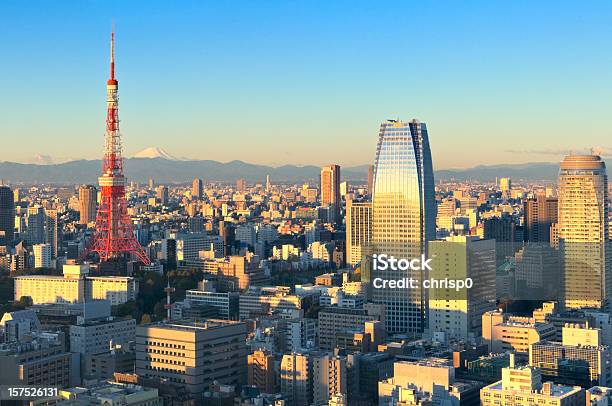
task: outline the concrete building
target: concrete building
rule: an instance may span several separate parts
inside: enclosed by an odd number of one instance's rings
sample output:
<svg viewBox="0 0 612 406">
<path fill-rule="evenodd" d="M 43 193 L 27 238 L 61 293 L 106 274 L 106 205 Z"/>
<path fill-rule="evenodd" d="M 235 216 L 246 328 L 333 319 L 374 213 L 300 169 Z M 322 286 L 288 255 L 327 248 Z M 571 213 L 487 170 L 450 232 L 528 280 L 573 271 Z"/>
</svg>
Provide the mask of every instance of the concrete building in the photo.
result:
<svg viewBox="0 0 612 406">
<path fill-rule="evenodd" d="M 50 268 L 52 265 L 52 250 L 50 244 L 37 244 L 33 246 L 34 260 L 35 264 L 34 265 L 35 268 Z"/>
<path fill-rule="evenodd" d="M 331 351 L 336 347 L 337 334 L 344 331 L 364 330 L 366 322 L 379 321 L 384 323 L 385 317 L 384 305 L 367 304 L 361 309 L 344 308 L 334 306 L 321 308 L 318 315 L 319 349 L 327 351 Z M 373 342 L 379 340 L 375 336 L 369 339 Z M 386 333 L 378 331 L 383 335 Z"/>
<path fill-rule="evenodd" d="M 72 382 L 71 377 L 72 355 L 65 351 L 62 333 L 45 333 L 34 331 L 29 334 L 31 339 L 0 344 L 0 382 L 4 385 L 30 385 L 68 387 Z"/>
<path fill-rule="evenodd" d="M 331 164 L 321 168 L 320 182 L 321 198 L 321 204 L 325 206 L 326 205 L 331 207 L 333 212 L 333 221 L 337 221 L 340 213 L 341 205 L 340 182 L 340 165 Z"/>
<path fill-rule="evenodd" d="M 347 264 L 355 266 L 360 264 L 366 254 L 366 250 L 371 242 L 372 216 L 372 206 L 371 202 L 358 202 L 348 199 L 346 202 L 346 260 Z"/>
<path fill-rule="evenodd" d="M 330 353 L 324 354 L 311 355 L 310 360 L 311 360 L 313 393 L 313 406 L 319 406 L 328 405 L 328 403 L 333 396 L 337 394 L 347 395 L 348 384 L 347 365 L 346 357 L 342 356 L 335 356 Z"/>
<path fill-rule="evenodd" d="M 263 393 L 274 393 L 278 392 L 277 373 L 274 356 L 268 351 L 262 350 L 257 350 L 248 355 L 248 384 L 256 387 Z"/>
<path fill-rule="evenodd" d="M 313 295 L 303 296 L 289 294 L 289 289 L 284 289 L 281 287 L 265 287 L 259 288 L 255 287 L 240 295 L 239 300 L 239 305 L 240 319 L 242 320 L 260 315 L 265 315 L 277 312 L 307 309 L 313 302 Z"/>
<path fill-rule="evenodd" d="M 138 281 L 131 277 L 108 276 L 102 277 L 89 277 L 89 264 L 66 264 L 63 268 L 63 276 L 33 275 L 14 277 L 14 298 L 18 301 L 21 297 L 28 296 L 32 298 L 33 304 L 56 303 L 81 303 L 88 300 L 98 300 L 105 299 L 110 301 L 111 305 L 117 305 L 136 299 L 138 291 Z"/>
<path fill-rule="evenodd" d="M 91 320 L 77 325 L 71 325 L 69 334 L 70 348 L 71 352 L 83 354 L 97 354 L 110 351 L 111 348 L 118 345 L 126 345 L 130 342 L 135 340 L 135 336 L 136 320 L 129 318 L 115 318 L 111 317 L 106 319 Z"/>
<path fill-rule="evenodd" d="M 524 354 L 528 354 L 530 345 L 542 341 L 553 339 L 555 336 L 555 329 L 553 325 L 549 323 L 540 323 L 531 318 L 511 316 L 500 311 L 492 311 L 482 314 L 482 337 L 489 347 L 489 351 L 493 353 L 499 353 L 508 351 Z"/>
<path fill-rule="evenodd" d="M 79 220 L 80 224 L 86 225 L 90 223 L 95 222 L 96 218 L 96 214 L 97 194 L 98 192 L 96 187 L 92 185 L 84 185 L 79 188 Z"/>
<path fill-rule="evenodd" d="M 281 363 L 280 384 L 281 382 L 281 392 L 286 398 L 289 405 L 298 406 L 310 406 L 312 401 L 312 368 L 308 354 L 292 353 L 283 355 Z"/>
<path fill-rule="evenodd" d="M 127 384 L 112 382 L 101 382 L 91 386 L 85 387 L 73 387 L 59 391 L 59 400 L 54 404 L 65 406 L 85 406 L 89 405 L 128 406 L 163 406 L 163 401 L 158 393 L 158 389 L 131 384 Z"/>
<path fill-rule="evenodd" d="M 429 328 L 432 334 L 444 342 L 451 339 L 466 340 L 480 336 L 482 329 L 482 314 L 495 309 L 496 292 L 495 287 L 496 258 L 495 257 L 495 240 L 482 240 L 477 237 L 469 236 L 452 236 L 443 241 L 435 241 L 429 242 L 429 254 L 432 259 L 432 270 L 429 276 L 434 279 L 441 280 L 447 279 L 464 280 L 470 279 L 473 283 L 472 288 L 459 290 L 442 288 L 429 289 Z"/>
<path fill-rule="evenodd" d="M 239 313 L 239 292 L 220 292 L 197 290 L 187 290 L 185 300 L 189 302 L 192 305 L 206 305 L 211 306 L 217 309 L 219 317 L 228 320 L 237 320 Z"/>
<path fill-rule="evenodd" d="M 247 381 L 246 327 L 245 323 L 214 319 L 210 319 L 204 322 L 196 322 L 182 321 L 141 325 L 136 328 L 136 373 L 146 378 L 167 380 L 174 385 L 181 387 L 188 393 L 194 395 L 200 394 L 206 390 L 215 382 L 226 385 L 241 385 Z"/>
<path fill-rule="evenodd" d="M 529 351 L 529 364 L 540 369 L 544 377 L 558 383 L 588 387 L 596 385 L 606 386 L 611 384 L 611 367 L 612 361 L 609 346 L 601 344 L 601 330 L 587 326 L 567 324 L 563 329 L 563 342 L 543 341 L 532 344 Z"/>
<path fill-rule="evenodd" d="M 538 369 L 528 366 L 516 368 L 512 359 L 511 364 L 509 368 L 504 368 L 502 372 L 502 380 L 489 385 L 481 389 L 481 395 L 480 397 L 482 406 L 529 406 L 535 404 L 544 404 L 554 406 L 577 406 L 585 404 L 585 390 L 578 386 L 570 387 L 572 386 L 557 385 L 550 382 L 543 383 L 541 375 Z"/>
</svg>

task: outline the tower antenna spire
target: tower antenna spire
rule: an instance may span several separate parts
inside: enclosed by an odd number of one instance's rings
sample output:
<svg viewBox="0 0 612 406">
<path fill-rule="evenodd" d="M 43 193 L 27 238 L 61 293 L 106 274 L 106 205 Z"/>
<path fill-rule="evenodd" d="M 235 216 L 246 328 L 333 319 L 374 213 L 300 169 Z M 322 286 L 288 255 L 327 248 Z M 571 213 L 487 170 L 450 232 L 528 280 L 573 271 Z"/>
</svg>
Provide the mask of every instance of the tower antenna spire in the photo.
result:
<svg viewBox="0 0 612 406">
<path fill-rule="evenodd" d="M 111 36 L 110 45 L 110 79 L 113 80 L 115 79 L 115 75 L 114 56 L 114 30 L 115 32 L 114 21 L 112 24 Z"/>
</svg>

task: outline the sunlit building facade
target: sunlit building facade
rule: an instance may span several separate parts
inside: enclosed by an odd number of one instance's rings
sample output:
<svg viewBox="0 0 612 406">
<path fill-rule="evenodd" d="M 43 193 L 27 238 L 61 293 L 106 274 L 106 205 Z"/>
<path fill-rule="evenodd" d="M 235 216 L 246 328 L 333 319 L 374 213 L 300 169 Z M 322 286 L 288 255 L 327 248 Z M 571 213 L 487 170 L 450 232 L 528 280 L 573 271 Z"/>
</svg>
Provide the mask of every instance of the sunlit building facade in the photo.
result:
<svg viewBox="0 0 612 406">
<path fill-rule="evenodd" d="M 373 253 L 385 254 L 408 259 L 417 258 L 426 253 L 427 241 L 435 239 L 435 228 L 436 208 L 432 162 L 426 125 L 415 120 L 408 122 L 390 120 L 381 124 L 376 154 L 372 203 L 372 243 Z M 424 291 L 420 288 L 410 289 L 384 289 L 372 289 L 372 298 L 374 302 L 384 304 L 387 312 L 387 329 L 389 333 L 420 332 L 426 327 L 427 299 Z M 421 282 L 426 275 L 421 271 L 380 271 L 372 270 L 369 278 L 397 279 L 412 277 Z"/>
<path fill-rule="evenodd" d="M 559 245 L 563 267 L 563 302 L 566 308 L 603 307 L 609 300 L 612 287 L 610 273 L 610 256 L 607 250 L 609 229 L 608 228 L 608 186 L 605 162 L 597 155 L 569 155 L 561 162 L 559 178 L 559 193 L 558 231 Z"/>
</svg>

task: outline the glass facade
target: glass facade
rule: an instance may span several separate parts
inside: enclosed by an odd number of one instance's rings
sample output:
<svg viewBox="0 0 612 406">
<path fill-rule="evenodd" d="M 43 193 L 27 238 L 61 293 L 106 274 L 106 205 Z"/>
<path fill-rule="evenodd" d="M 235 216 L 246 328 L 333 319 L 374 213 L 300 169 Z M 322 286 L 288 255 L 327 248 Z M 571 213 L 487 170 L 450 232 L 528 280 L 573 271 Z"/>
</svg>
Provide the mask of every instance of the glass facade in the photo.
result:
<svg viewBox="0 0 612 406">
<path fill-rule="evenodd" d="M 392 255 L 397 258 L 418 258 L 427 252 L 427 241 L 435 239 L 435 214 L 436 208 L 432 162 L 426 125 L 415 120 L 408 122 L 390 120 L 381 124 L 375 160 L 372 206 L 372 253 Z M 391 333 L 421 333 L 426 326 L 427 300 L 425 293 L 421 288 L 408 289 L 372 288 L 372 301 L 386 305 L 386 329 Z M 422 271 L 383 271 L 370 269 L 370 278 L 396 279 L 413 278 L 422 283 L 425 276 Z"/>
<path fill-rule="evenodd" d="M 611 291 L 610 264 L 608 233 L 608 187 L 605 163 L 598 155 L 569 155 L 561 163 L 559 178 L 558 227 L 560 252 L 563 265 L 563 301 L 566 308 L 603 307 L 609 300 Z"/>
</svg>

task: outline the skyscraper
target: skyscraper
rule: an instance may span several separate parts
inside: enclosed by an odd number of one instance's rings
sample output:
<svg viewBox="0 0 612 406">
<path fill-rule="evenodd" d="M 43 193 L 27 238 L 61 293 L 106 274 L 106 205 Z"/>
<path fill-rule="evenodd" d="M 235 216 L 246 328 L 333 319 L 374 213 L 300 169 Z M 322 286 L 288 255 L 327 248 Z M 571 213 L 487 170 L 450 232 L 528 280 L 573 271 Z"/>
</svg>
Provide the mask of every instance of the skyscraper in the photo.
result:
<svg viewBox="0 0 612 406">
<path fill-rule="evenodd" d="M 84 185 L 79 188 L 79 204 L 80 218 L 79 220 L 80 224 L 86 225 L 90 223 L 95 221 L 96 217 L 97 188 L 92 185 Z"/>
<path fill-rule="evenodd" d="M 525 241 L 534 242 L 551 242 L 550 236 L 551 226 L 557 222 L 558 212 L 558 199 L 555 197 L 548 197 L 543 194 L 538 194 L 535 199 L 529 199 L 524 202 L 524 218 L 525 230 L 524 237 Z"/>
<path fill-rule="evenodd" d="M 371 240 L 371 233 L 372 223 L 371 218 L 372 210 L 372 206 L 371 202 L 358 202 L 348 199 L 346 202 L 346 260 L 347 264 L 354 265 L 360 264 L 366 252 L 366 248 Z"/>
<path fill-rule="evenodd" d="M 15 224 L 14 197 L 13 193 L 8 186 L 0 186 L 0 245 L 8 245 L 13 241 Z"/>
<path fill-rule="evenodd" d="M 334 221 L 338 220 L 341 201 L 340 186 L 340 165 L 331 164 L 323 167 L 322 166 L 320 178 L 321 200 L 321 204 L 331 206 L 334 213 Z"/>
<path fill-rule="evenodd" d="M 203 195 L 203 183 L 202 179 L 197 178 L 193 180 L 192 187 L 192 197 L 195 199 L 201 199 Z"/>
<path fill-rule="evenodd" d="M 374 165 L 370 165 L 368 169 L 368 194 L 371 195 L 372 195 L 373 189 L 372 190 L 373 185 L 374 171 Z"/>
<path fill-rule="evenodd" d="M 612 281 L 610 257 L 608 250 L 608 184 L 605 162 L 597 155 L 569 155 L 561 162 L 558 185 L 559 189 L 558 233 L 560 250 L 563 267 L 563 302 L 566 308 L 595 307 L 602 307 L 608 302 L 612 291 Z"/>
<path fill-rule="evenodd" d="M 381 124 L 376 154 L 372 203 L 372 237 L 373 253 L 392 255 L 398 258 L 413 259 L 427 253 L 427 241 L 435 239 L 436 228 L 435 224 L 436 210 L 433 169 L 426 125 L 415 120 L 408 122 L 389 120 Z M 372 289 L 372 298 L 374 302 L 384 304 L 386 308 L 387 331 L 391 333 L 420 332 L 426 327 L 427 299 L 424 291 L 419 287 L 412 289 L 392 289 L 388 288 Z M 424 271 L 382 271 L 372 269 L 370 278 L 397 279 L 412 277 L 420 282 L 424 279 Z"/>
</svg>

